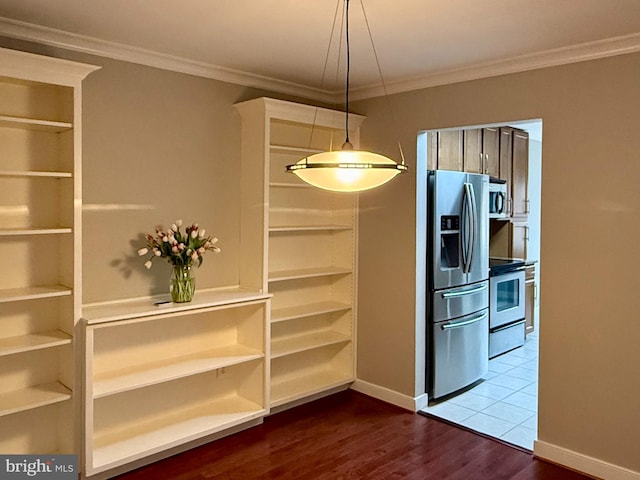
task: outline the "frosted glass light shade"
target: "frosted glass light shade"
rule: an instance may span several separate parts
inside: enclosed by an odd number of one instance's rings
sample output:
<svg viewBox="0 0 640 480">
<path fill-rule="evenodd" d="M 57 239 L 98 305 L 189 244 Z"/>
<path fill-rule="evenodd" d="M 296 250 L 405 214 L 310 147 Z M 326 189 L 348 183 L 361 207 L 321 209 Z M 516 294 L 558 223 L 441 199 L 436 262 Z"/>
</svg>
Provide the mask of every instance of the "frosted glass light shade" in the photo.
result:
<svg viewBox="0 0 640 480">
<path fill-rule="evenodd" d="M 319 153 L 307 157 L 292 165 L 286 167 L 287 171 L 293 173 L 310 185 L 327 190 L 341 192 L 354 192 L 366 190 L 379 186 L 391 180 L 398 174 L 407 170 L 406 165 L 401 165 L 388 158 L 378 154 L 366 151 L 346 149 Z"/>
</svg>

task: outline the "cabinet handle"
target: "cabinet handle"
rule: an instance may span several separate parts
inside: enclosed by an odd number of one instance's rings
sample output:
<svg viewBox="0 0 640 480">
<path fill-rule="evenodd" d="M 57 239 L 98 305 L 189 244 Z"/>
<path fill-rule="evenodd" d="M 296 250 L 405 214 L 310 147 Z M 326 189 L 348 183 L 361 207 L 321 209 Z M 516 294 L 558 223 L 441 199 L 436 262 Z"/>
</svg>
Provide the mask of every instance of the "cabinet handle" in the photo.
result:
<svg viewBox="0 0 640 480">
<path fill-rule="evenodd" d="M 483 153 L 481 152 L 479 153 L 480 165 L 480 173 L 484 173 L 485 170 L 484 163 Z"/>
<path fill-rule="evenodd" d="M 489 173 L 488 171 L 489 155 L 487 154 L 485 154 L 485 173 Z"/>
<path fill-rule="evenodd" d="M 530 227 L 526 226 L 524 228 L 524 239 L 525 241 L 529 241 L 529 228 Z"/>
<path fill-rule="evenodd" d="M 525 201 L 525 213 L 530 213 L 530 200 L 528 199 L 526 200 Z"/>
<path fill-rule="evenodd" d="M 538 295 L 538 288 L 537 284 L 534 285 L 534 289 L 533 296 L 534 300 L 537 299 Z"/>
</svg>

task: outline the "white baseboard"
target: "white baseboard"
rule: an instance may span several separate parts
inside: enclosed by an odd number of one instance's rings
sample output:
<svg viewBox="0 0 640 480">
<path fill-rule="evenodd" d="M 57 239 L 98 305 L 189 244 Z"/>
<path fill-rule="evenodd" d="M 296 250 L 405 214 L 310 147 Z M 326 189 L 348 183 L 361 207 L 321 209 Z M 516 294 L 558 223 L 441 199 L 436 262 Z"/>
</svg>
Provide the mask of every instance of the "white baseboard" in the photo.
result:
<svg viewBox="0 0 640 480">
<path fill-rule="evenodd" d="M 358 379 L 357 378 L 350 388 L 356 391 L 380 400 L 414 412 L 416 412 L 426 407 L 428 402 L 427 395 L 424 394 L 417 397 L 413 397 Z"/>
<path fill-rule="evenodd" d="M 633 471 L 617 465 L 612 464 L 551 444 L 537 440 L 534 443 L 534 455 L 544 460 L 561 465 L 594 477 L 609 480 L 640 480 L 640 472 Z"/>
</svg>

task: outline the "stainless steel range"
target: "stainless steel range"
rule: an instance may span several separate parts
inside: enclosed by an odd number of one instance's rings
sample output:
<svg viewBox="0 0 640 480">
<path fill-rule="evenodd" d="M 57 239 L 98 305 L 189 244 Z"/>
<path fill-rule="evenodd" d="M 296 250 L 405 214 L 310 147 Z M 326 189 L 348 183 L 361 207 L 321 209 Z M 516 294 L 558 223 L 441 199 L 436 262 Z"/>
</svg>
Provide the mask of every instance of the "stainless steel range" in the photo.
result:
<svg viewBox="0 0 640 480">
<path fill-rule="evenodd" d="M 489 358 L 493 358 L 501 354 L 523 345 L 525 340 L 525 262 L 521 260 L 489 258 L 490 269 L 489 290 Z"/>
</svg>

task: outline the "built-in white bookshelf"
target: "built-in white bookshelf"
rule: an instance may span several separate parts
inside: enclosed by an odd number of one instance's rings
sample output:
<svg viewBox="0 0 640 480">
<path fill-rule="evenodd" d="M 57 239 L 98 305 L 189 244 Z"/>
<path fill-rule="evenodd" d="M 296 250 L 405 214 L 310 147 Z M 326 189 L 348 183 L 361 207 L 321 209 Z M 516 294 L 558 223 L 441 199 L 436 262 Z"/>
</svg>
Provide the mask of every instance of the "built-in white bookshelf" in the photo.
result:
<svg viewBox="0 0 640 480">
<path fill-rule="evenodd" d="M 135 462 L 202 438 L 260 419 L 268 413 L 269 294 L 232 288 L 226 289 L 197 291 L 194 300 L 186 304 L 156 304 L 150 297 L 83 307 L 85 326 L 85 445 L 86 473 L 90 476 Z"/>
<path fill-rule="evenodd" d="M 254 230 L 255 236 L 263 244 L 252 249 L 256 255 L 245 260 L 259 265 L 262 276 L 256 280 L 264 290 L 273 294 L 271 317 L 271 408 L 284 407 L 347 386 L 354 380 L 357 240 L 357 195 L 324 191 L 307 185 L 291 174 L 285 172 L 286 165 L 295 163 L 305 156 L 343 144 L 345 113 L 266 98 L 236 104 L 242 120 L 242 173 L 243 191 L 244 211 L 252 212 L 252 222 L 263 230 Z M 364 117 L 352 115 L 350 139 L 357 144 L 359 127 Z"/>
<path fill-rule="evenodd" d="M 79 426 L 73 400 L 79 389 L 74 367 L 75 325 L 79 317 L 81 294 L 81 81 L 97 67 L 0 48 L 0 247 L 5 261 L 0 283 L 0 432 L 0 451 L 9 454 L 76 453 L 80 443 Z"/>
</svg>

